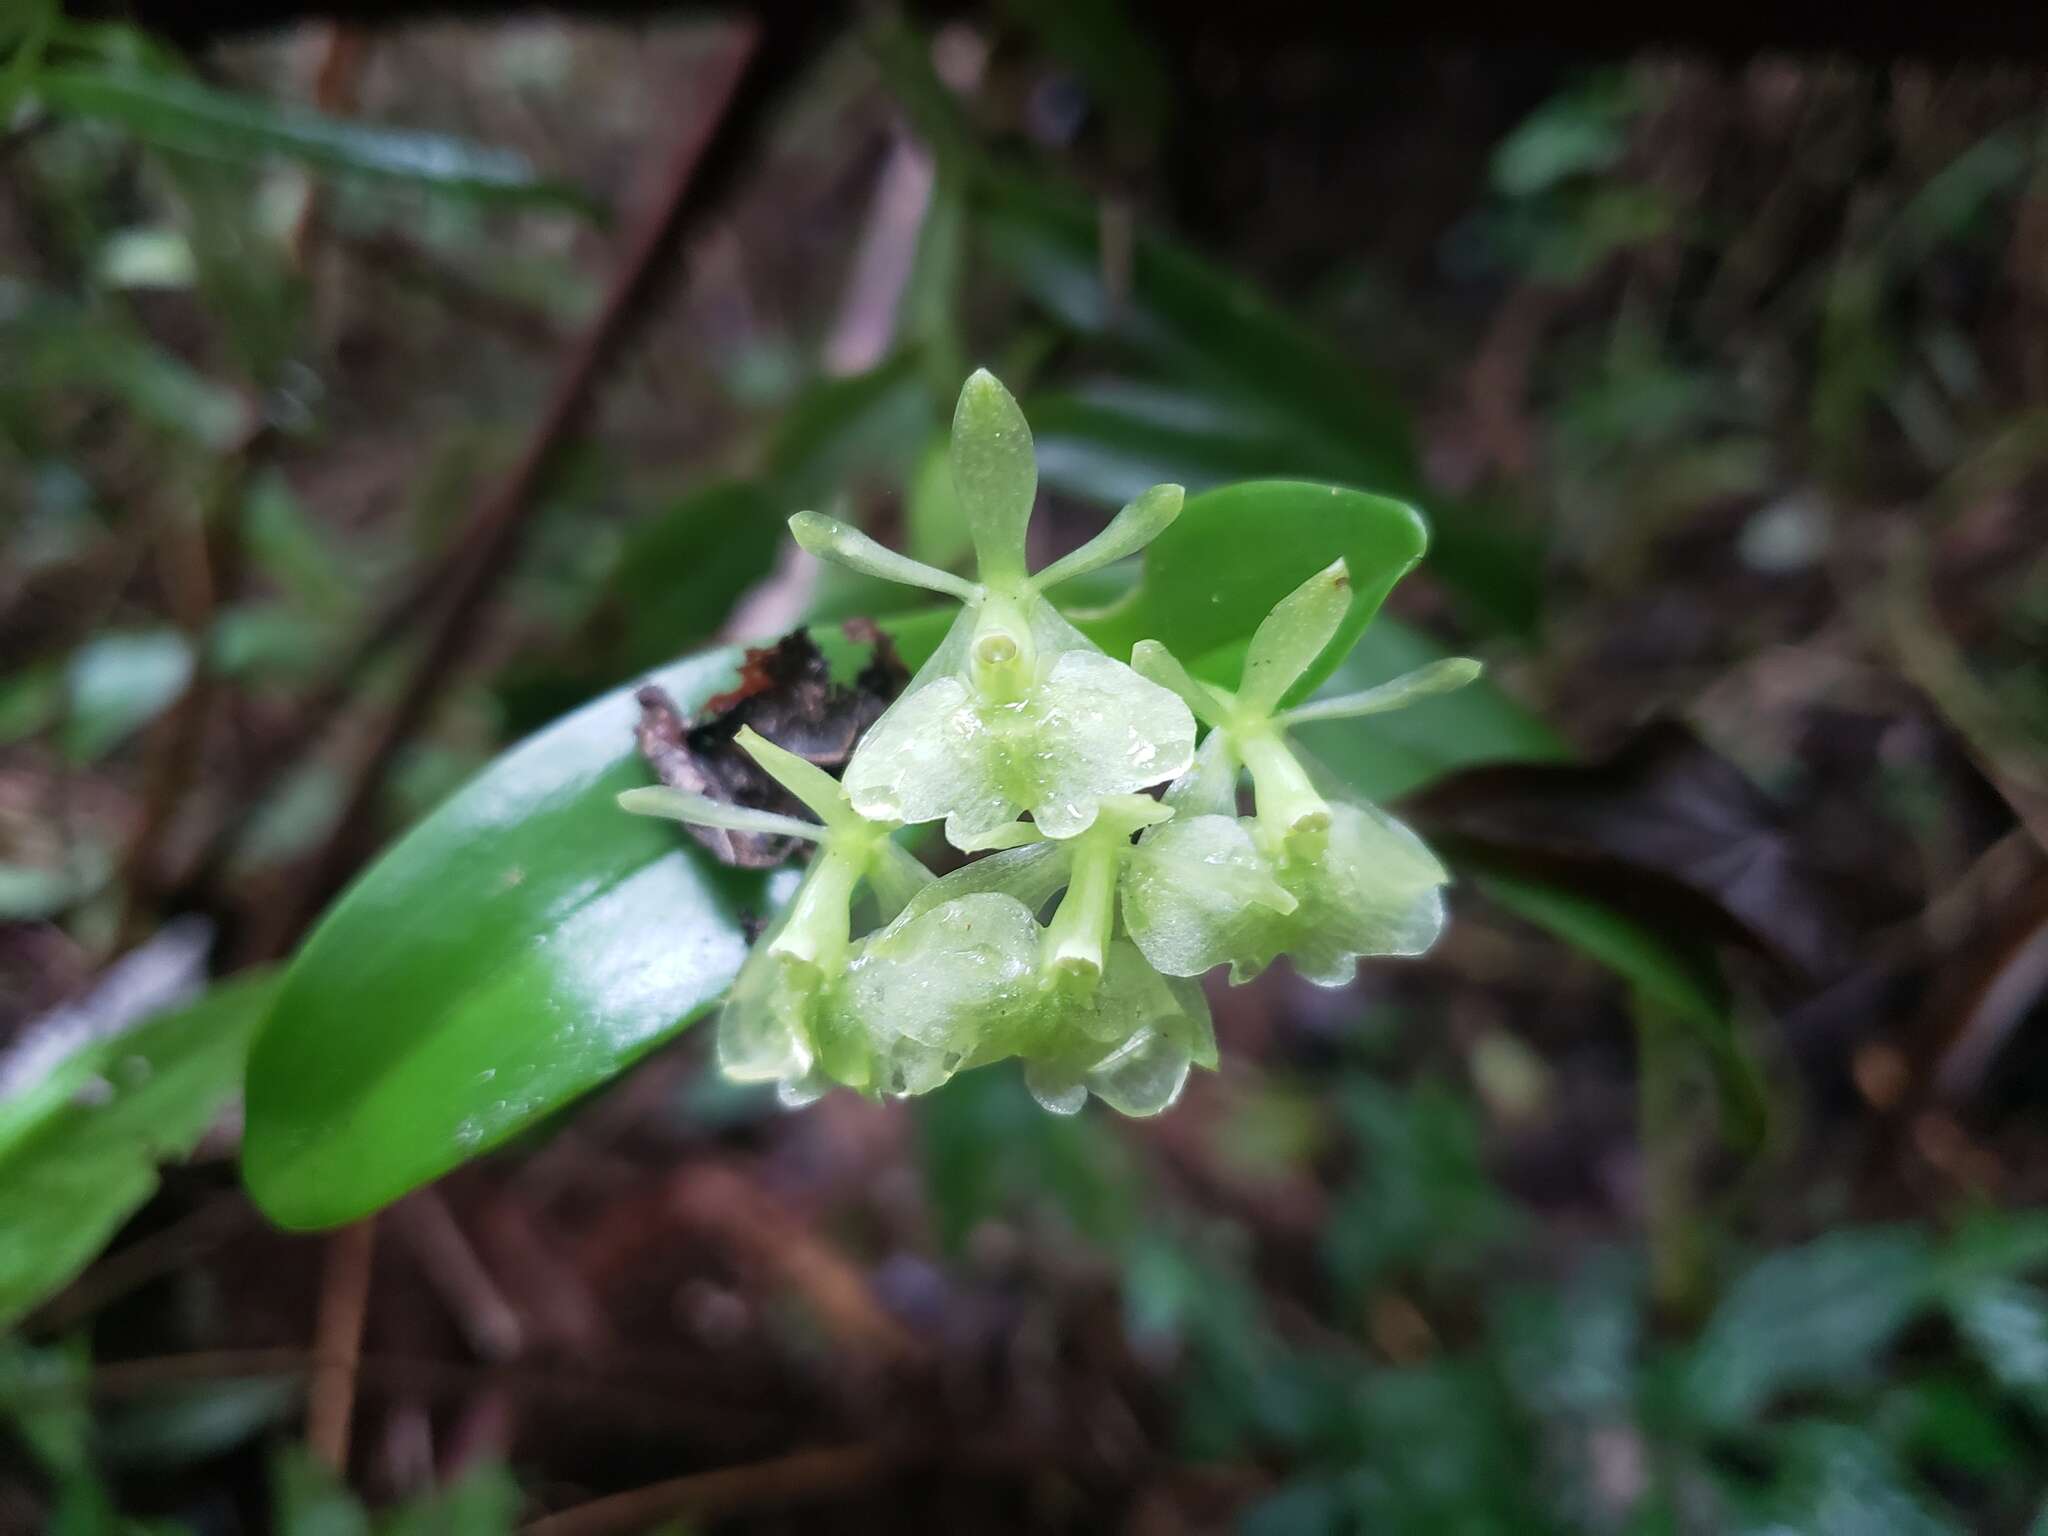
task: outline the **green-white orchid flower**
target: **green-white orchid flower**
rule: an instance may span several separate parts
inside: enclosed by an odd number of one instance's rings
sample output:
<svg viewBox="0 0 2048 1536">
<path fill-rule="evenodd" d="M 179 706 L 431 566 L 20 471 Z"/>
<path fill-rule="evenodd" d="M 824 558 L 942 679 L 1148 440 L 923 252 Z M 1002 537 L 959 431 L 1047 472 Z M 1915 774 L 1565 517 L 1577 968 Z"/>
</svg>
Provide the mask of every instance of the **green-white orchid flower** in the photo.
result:
<svg viewBox="0 0 2048 1536">
<path fill-rule="evenodd" d="M 1038 484 L 1031 434 L 1015 399 L 984 369 L 966 381 L 955 415 L 949 457 L 956 493 L 968 519 L 978 559 L 978 580 L 970 581 L 910 559 L 831 518 L 807 511 L 791 519 L 792 532 L 805 550 L 872 575 L 957 597 L 964 609 L 935 654 L 861 742 L 843 778 L 851 804 L 864 816 L 903 824 L 945 819 L 947 839 L 964 851 L 993 847 L 1022 811 L 1050 838 L 1072 838 L 1093 823 L 1101 799 L 1165 782 L 1188 769 L 1194 749 L 1195 723 L 1180 699 L 1104 654 L 1059 614 L 1045 595 L 1055 585 L 1135 553 L 1179 515 L 1184 493 L 1175 485 L 1156 486 L 1133 501 L 1089 544 L 1033 575 L 1026 569 L 1025 536 Z"/>
<path fill-rule="evenodd" d="M 1272 882 L 1247 833 L 1229 816 L 1192 817 L 1185 825 L 1195 834 L 1175 842 L 1155 842 L 1175 813 L 1148 796 L 1105 796 L 1090 827 L 1070 839 L 1050 840 L 1021 823 L 1004 840 L 1017 845 L 963 868 L 919 893 L 878 945 L 908 957 L 916 930 L 972 908 L 976 965 L 1002 985 L 986 994 L 987 1027 L 976 1049 L 959 1040 L 940 1042 L 980 1060 L 1019 1055 L 1032 1090 L 1047 1107 L 1065 1113 L 1078 1109 L 1091 1091 L 1126 1114 L 1156 1114 L 1176 1098 L 1191 1066 L 1213 1067 L 1217 1056 L 1206 1003 L 1191 978 L 1231 955 L 1218 938 L 1235 932 L 1242 908 L 1266 903 L 1290 911 L 1295 899 Z M 914 1029 L 923 999 L 907 978 L 896 994 L 874 996 L 882 1016 Z M 943 957 L 932 953 L 914 974 L 925 979 L 944 969 Z M 1035 918 L 1062 891 L 1050 923 L 1041 929 Z M 1142 828 L 1148 841 L 1131 842 Z"/>
<path fill-rule="evenodd" d="M 1243 950 L 1245 924 L 1257 922 L 1256 912 L 1292 913 L 1297 899 L 1275 881 L 1250 832 L 1232 815 L 1180 811 L 1140 794 L 1104 798 L 1094 824 L 1070 840 L 1038 841 L 1032 829 L 1020 827 L 1015 850 L 998 853 L 938 883 L 926 900 L 974 882 L 974 887 L 1007 891 L 1036 912 L 1055 891 L 1065 891 L 1045 931 L 1039 974 L 1043 987 L 1075 1000 L 1090 998 L 1107 973 L 1113 938 L 1123 934 L 1151 966 L 1169 977 L 1197 977 Z"/>
<path fill-rule="evenodd" d="M 1102 981 L 1085 1001 L 1054 1005 L 1041 1038 L 1024 1057 L 1025 1082 L 1039 1103 L 1052 1113 L 1071 1114 L 1082 1108 L 1090 1092 L 1124 1115 L 1143 1117 L 1161 1113 L 1176 1101 L 1193 1066 L 1213 1070 L 1218 1060 L 1212 1021 L 1199 983 L 1158 973 L 1129 941 L 1118 939 L 1108 947 Z"/>
<path fill-rule="evenodd" d="M 721 1069 L 736 1081 L 779 1081 L 786 1099 L 797 1102 L 816 1096 L 830 1079 L 867 1087 L 865 1032 L 856 1009 L 848 1009 L 846 978 L 853 956 L 852 907 L 861 886 L 871 889 L 884 918 L 892 918 L 934 877 L 891 838 L 895 825 L 862 817 L 848 804 L 839 782 L 811 763 L 743 727 L 734 740 L 758 765 L 820 819 L 816 823 L 660 786 L 628 790 L 617 798 L 626 811 L 734 830 L 803 839 L 819 847 L 779 920 L 748 955 L 722 1009 L 716 1042 Z"/>
<path fill-rule="evenodd" d="M 1255 631 L 1235 694 L 1198 682 L 1158 642 L 1141 641 L 1132 654 L 1135 669 L 1181 696 L 1209 730 L 1191 771 L 1167 790 L 1167 803 L 1199 820 L 1234 813 L 1239 776 L 1250 771 L 1257 813 L 1244 824 L 1279 886 L 1295 898 L 1294 909 L 1247 908 L 1225 937 L 1234 981 L 1248 980 L 1285 952 L 1306 980 L 1333 987 L 1351 980 L 1359 956 L 1420 954 L 1433 944 L 1444 922 L 1441 888 L 1449 877 L 1424 844 L 1402 824 L 1371 806 L 1323 793 L 1288 733 L 1299 724 L 1379 713 L 1468 683 L 1480 673 L 1477 661 L 1448 658 L 1366 691 L 1283 708 L 1285 696 L 1323 652 L 1341 624 L 1350 600 L 1348 572 L 1339 560 L 1284 598 Z"/>
</svg>

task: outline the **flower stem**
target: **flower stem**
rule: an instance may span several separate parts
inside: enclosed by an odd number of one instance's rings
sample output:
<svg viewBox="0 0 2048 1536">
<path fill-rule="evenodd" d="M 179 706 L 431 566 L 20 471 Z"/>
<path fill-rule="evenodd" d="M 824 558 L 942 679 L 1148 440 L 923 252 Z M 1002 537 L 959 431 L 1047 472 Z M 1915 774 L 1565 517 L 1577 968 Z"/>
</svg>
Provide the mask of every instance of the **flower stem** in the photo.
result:
<svg viewBox="0 0 2048 1536">
<path fill-rule="evenodd" d="M 1240 754 L 1253 778 L 1258 819 L 1279 835 L 1289 855 L 1300 858 L 1315 858 L 1324 850 L 1331 822 L 1330 809 L 1278 732 L 1261 731 L 1247 734 L 1238 742 Z"/>
<path fill-rule="evenodd" d="M 789 917 L 771 946 L 771 953 L 806 964 L 824 975 L 834 975 L 842 967 L 850 942 L 850 903 L 862 870 L 861 860 L 844 850 L 828 846 L 822 849 L 794 896 Z"/>
<path fill-rule="evenodd" d="M 1044 965 L 1047 981 L 1058 989 L 1086 994 L 1094 989 L 1102 974 L 1114 916 L 1114 896 L 1119 863 L 1117 846 L 1110 836 L 1099 835 L 1100 826 L 1077 838 L 1068 888 L 1047 930 L 1044 945 Z"/>
</svg>

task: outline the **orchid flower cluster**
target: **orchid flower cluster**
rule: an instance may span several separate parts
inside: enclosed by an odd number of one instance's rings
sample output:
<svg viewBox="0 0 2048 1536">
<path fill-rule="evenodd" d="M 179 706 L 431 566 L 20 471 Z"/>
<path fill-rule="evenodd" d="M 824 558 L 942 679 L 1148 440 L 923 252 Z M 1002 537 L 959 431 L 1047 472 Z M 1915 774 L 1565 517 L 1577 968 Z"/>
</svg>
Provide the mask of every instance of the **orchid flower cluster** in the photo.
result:
<svg viewBox="0 0 2048 1536">
<path fill-rule="evenodd" d="M 837 520 L 806 511 L 790 521 L 802 548 L 861 572 L 935 591 L 962 604 L 943 642 L 858 744 L 841 780 L 746 729 L 737 743 L 818 818 L 811 822 L 659 787 L 622 794 L 628 811 L 809 841 L 817 848 L 791 899 L 743 964 L 718 1023 L 717 1057 L 729 1078 L 777 1083 L 784 1103 L 808 1103 L 836 1084 L 873 1094 L 923 1094 L 962 1070 L 1016 1056 L 1045 1108 L 1071 1114 L 1092 1094 L 1126 1115 L 1153 1115 L 1172 1104 L 1193 1067 L 1214 1067 L 1217 1047 L 1198 977 L 1223 964 L 1240 983 L 1284 955 L 1313 983 L 1343 985 L 1361 956 L 1421 954 L 1442 929 L 1444 870 L 1415 834 L 1378 810 L 1326 788 L 1289 738 L 1297 724 L 1374 713 L 1471 680 L 1477 663 L 1447 660 L 1367 692 L 1284 707 L 1287 695 L 1336 635 L 1352 595 L 1342 561 L 1309 578 L 1258 626 L 1234 694 L 1195 680 L 1160 643 L 1141 641 L 1127 665 L 1105 654 L 1057 612 L 1048 591 L 1142 549 L 1180 514 L 1182 489 L 1163 484 L 1136 498 L 1088 545 L 1032 574 L 1024 551 L 1037 480 L 1032 438 L 1014 398 L 985 370 L 967 380 L 953 423 L 950 471 L 973 536 L 979 579 L 971 581 L 897 554 Z M 902 827 L 940 821 L 952 846 L 980 857 L 937 879 L 895 839 Z M 1255 813 L 1238 815 L 1244 777 L 1250 776 Z"/>
</svg>

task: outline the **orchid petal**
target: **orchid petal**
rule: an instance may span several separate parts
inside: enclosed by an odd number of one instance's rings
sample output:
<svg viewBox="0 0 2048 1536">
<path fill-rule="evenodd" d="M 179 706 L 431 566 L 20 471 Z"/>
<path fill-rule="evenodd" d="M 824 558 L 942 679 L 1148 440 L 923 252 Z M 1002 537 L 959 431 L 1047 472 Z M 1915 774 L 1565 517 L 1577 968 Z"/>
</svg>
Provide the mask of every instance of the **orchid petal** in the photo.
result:
<svg viewBox="0 0 2048 1536">
<path fill-rule="evenodd" d="M 1195 723 L 1179 698 L 1099 652 L 1071 651 L 1059 657 L 1034 696 L 1038 717 L 1027 739 L 1023 731 L 1005 741 L 1001 769 L 1005 790 L 1027 803 L 1035 823 L 1052 839 L 1074 836 L 1091 824 L 1102 797 L 1130 793 L 1178 776 L 1193 762 Z"/>
<path fill-rule="evenodd" d="M 1037 472 L 1031 432 L 1013 396 L 991 373 L 982 368 L 969 377 L 960 394 L 952 425 L 950 460 L 956 496 L 964 509 L 977 554 L 982 582 L 1003 589 L 1022 584 L 1026 574 L 1025 534 L 1036 496 Z"/>
<path fill-rule="evenodd" d="M 1298 900 L 1277 882 L 1248 832 L 1233 816 L 1211 815 L 1181 818 L 1146 833 L 1127 858 L 1121 888 L 1123 920 L 1131 937 L 1150 964 L 1167 975 L 1193 977 L 1254 950 L 1264 913 L 1291 914 Z"/>
<path fill-rule="evenodd" d="M 984 892 L 953 899 L 867 940 L 847 970 L 846 997 L 879 1049 L 886 1054 L 891 1037 L 901 1036 L 966 1059 L 991 1037 L 1013 1036 L 1035 1005 L 1039 928 L 1031 912 L 1013 898 Z"/>
<path fill-rule="evenodd" d="M 841 781 L 854 810 L 871 819 L 917 824 L 958 815 L 963 828 L 989 832 L 1014 821 L 1022 805 L 993 782 L 989 766 L 988 728 L 966 682 L 958 676 L 943 676 L 904 696 L 864 735 Z"/>
<path fill-rule="evenodd" d="M 976 584 L 889 549 L 860 531 L 824 514 L 808 511 L 793 515 L 788 523 L 797 544 L 811 555 L 883 580 L 939 592 L 969 602 L 978 594 Z"/>
<path fill-rule="evenodd" d="M 733 740 L 760 768 L 829 826 L 842 825 L 851 820 L 840 782 L 812 762 L 773 743 L 749 726 L 742 726 Z"/>
<path fill-rule="evenodd" d="M 1352 595 L 1350 577 L 1343 559 L 1337 560 L 1282 599 L 1258 626 L 1248 648 L 1238 700 L 1242 708 L 1267 716 L 1276 710 L 1288 689 L 1305 674 L 1330 643 L 1348 611 Z"/>
<path fill-rule="evenodd" d="M 620 807 L 630 813 L 743 832 L 820 841 L 826 830 L 821 825 L 779 813 L 717 801 L 693 792 L 661 786 L 647 786 L 621 792 L 616 799 Z"/>
<path fill-rule="evenodd" d="M 1477 679 L 1482 671 L 1482 664 L 1470 658 L 1444 658 L 1379 685 L 1355 693 L 1313 700 L 1286 712 L 1279 718 L 1288 725 L 1358 717 L 1399 709 L 1427 697 L 1456 690 Z"/>
<path fill-rule="evenodd" d="M 1165 531 L 1179 516 L 1186 498 L 1183 487 L 1163 483 L 1148 489 L 1124 507 L 1096 537 L 1031 577 L 1030 585 L 1040 593 L 1062 582 L 1102 568 L 1139 551 Z"/>
<path fill-rule="evenodd" d="M 1140 640 L 1132 650 L 1131 665 L 1143 678 L 1177 693 L 1201 722 L 1212 727 L 1221 723 L 1226 714 L 1226 701 L 1217 691 L 1193 678 L 1167 648 L 1158 641 Z"/>
</svg>

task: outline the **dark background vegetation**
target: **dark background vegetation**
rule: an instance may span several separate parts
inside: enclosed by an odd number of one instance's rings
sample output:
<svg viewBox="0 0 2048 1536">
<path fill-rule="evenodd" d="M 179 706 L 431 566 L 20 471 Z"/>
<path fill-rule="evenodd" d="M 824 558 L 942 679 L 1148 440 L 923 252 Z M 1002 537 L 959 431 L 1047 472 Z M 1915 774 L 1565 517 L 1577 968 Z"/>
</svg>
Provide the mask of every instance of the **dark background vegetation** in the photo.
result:
<svg viewBox="0 0 2048 1536">
<path fill-rule="evenodd" d="M 1045 453 L 1049 544 L 1076 544 L 1135 483 L 1297 473 L 1410 496 L 1435 519 L 1437 550 L 1388 607 L 1415 634 L 1485 659 L 1517 723 L 1452 717 L 1347 770 L 1459 861 L 1450 933 L 1425 961 L 1367 964 L 1351 990 L 1320 993 L 1281 973 L 1212 995 L 1225 1061 L 1158 1122 L 1046 1118 L 997 1070 L 910 1105 L 834 1096 L 796 1115 L 718 1083 L 692 1030 L 609 1089 L 381 1218 L 346 1476 L 391 1528 L 487 1532 L 590 1505 L 588 1529 L 1389 1532 L 2029 1532 L 2048 1522 L 2048 1055 L 2039 1044 L 2048 936 L 2048 90 L 2021 26 L 1970 12 L 1831 38 L 1797 12 L 1774 34 L 1703 16 L 1604 41 L 1578 20 L 1541 39 L 1456 13 L 1373 36 L 1273 13 L 1063 2 L 896 17 L 773 7 L 743 69 L 744 20 L 658 15 L 301 19 L 258 8 L 135 7 L 147 31 L 99 37 L 152 79 L 194 75 L 253 104 L 247 132 L 10 93 L 0 161 L 0 1032 L 107 995 L 116 959 L 224 976 L 286 954 L 341 882 L 499 750 L 590 695 L 714 637 L 757 638 L 870 601 L 777 558 L 781 515 L 817 504 L 943 559 L 952 531 L 918 520 L 918 472 L 965 367 L 986 361 L 1019 391 Z M 358 1531 L 365 1515 L 295 1456 L 323 1278 L 322 1240 L 271 1231 L 238 1191 L 230 1113 L 77 1277 L 25 1317 L 0 1356 L 0 1530 Z M 292 104 L 513 151 L 558 191 L 370 171 L 360 146 L 283 154 L 259 114 Z M 1044 252 L 1044 188 L 1085 211 L 1097 305 Z M 0 1271 L 33 1239 L 0 1171 Z M 1344 431 L 1318 401 L 1377 402 Z"/>
</svg>

